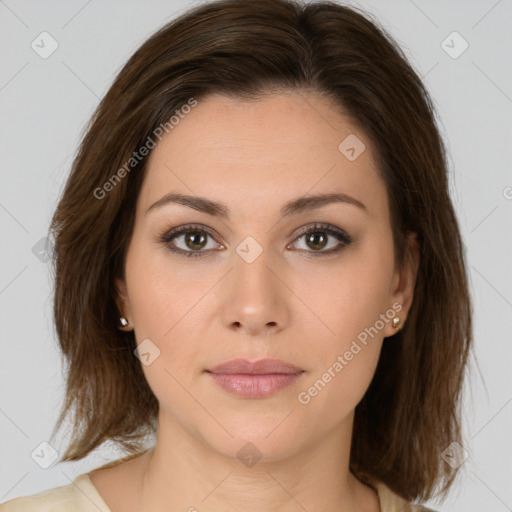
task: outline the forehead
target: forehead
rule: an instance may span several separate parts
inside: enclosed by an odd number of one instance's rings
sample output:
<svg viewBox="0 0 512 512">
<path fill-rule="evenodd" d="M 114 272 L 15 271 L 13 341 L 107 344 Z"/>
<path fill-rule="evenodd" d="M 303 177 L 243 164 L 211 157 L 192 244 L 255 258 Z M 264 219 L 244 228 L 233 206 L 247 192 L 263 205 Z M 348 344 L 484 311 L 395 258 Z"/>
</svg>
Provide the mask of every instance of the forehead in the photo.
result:
<svg viewBox="0 0 512 512">
<path fill-rule="evenodd" d="M 247 210 L 251 206 L 269 206 L 266 202 L 275 201 L 278 206 L 287 199 L 312 193 L 343 192 L 379 207 L 384 207 L 385 188 L 377 172 L 370 142 L 356 124 L 328 99 L 312 93 L 287 92 L 271 94 L 257 100 L 246 101 L 217 94 L 210 95 L 200 100 L 162 139 L 152 151 L 147 164 L 146 174 L 139 197 L 140 208 L 145 208 L 169 191 L 206 196 L 219 200 L 228 196 Z"/>
</svg>

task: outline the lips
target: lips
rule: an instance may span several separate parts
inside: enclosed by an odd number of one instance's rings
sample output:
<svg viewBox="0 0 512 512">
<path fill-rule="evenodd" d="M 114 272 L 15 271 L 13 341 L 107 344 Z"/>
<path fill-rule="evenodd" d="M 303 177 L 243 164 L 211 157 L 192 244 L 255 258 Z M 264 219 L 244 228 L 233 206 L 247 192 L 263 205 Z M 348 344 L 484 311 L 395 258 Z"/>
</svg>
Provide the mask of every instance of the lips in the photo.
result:
<svg viewBox="0 0 512 512">
<path fill-rule="evenodd" d="M 223 363 L 207 371 L 211 373 L 220 374 L 235 374 L 256 375 L 289 374 L 298 374 L 304 371 L 303 370 L 293 365 L 289 364 L 277 359 L 263 359 L 253 362 L 243 359 L 235 359 L 224 363 Z"/>
<path fill-rule="evenodd" d="M 258 361 L 252 362 L 242 359 L 235 359 L 216 366 L 207 372 L 216 384 L 218 384 L 223 390 L 240 398 L 264 398 L 274 394 L 290 385 L 301 376 L 304 370 L 292 365 L 276 359 L 263 359 Z"/>
</svg>

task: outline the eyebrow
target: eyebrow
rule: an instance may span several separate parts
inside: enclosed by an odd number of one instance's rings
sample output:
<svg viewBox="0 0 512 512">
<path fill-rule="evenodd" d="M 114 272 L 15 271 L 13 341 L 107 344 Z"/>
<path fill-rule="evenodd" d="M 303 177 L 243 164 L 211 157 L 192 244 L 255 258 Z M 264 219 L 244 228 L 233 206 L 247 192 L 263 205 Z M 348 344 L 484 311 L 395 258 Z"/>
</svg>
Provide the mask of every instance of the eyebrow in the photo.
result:
<svg viewBox="0 0 512 512">
<path fill-rule="evenodd" d="M 343 203 L 353 205 L 367 212 L 366 206 L 358 200 L 344 193 L 329 193 L 298 197 L 289 201 L 280 209 L 280 213 L 281 217 L 288 217 L 308 211 L 315 210 L 332 203 Z M 230 219 L 230 209 L 224 204 L 199 196 L 192 196 L 172 192 L 165 195 L 150 206 L 146 211 L 146 215 L 151 211 L 158 209 L 169 204 L 180 204 L 212 216 L 226 219 Z"/>
</svg>

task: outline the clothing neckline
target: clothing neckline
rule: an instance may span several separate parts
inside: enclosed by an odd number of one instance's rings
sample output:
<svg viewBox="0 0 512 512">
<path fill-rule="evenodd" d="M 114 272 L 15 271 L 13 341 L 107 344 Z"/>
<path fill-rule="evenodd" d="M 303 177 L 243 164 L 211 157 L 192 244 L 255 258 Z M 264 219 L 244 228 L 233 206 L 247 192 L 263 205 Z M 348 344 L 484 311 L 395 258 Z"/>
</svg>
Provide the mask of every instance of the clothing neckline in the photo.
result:
<svg viewBox="0 0 512 512">
<path fill-rule="evenodd" d="M 89 476 L 89 473 L 84 473 L 79 475 L 73 480 L 73 484 L 80 489 L 85 496 L 102 512 L 111 512 L 111 510 L 105 502 L 98 490 L 94 485 L 92 481 Z"/>
<path fill-rule="evenodd" d="M 112 512 L 95 486 L 89 476 L 89 473 L 83 473 L 75 478 L 73 482 L 85 495 L 102 512 Z M 378 496 L 380 511 L 383 512 L 389 512 L 391 503 L 403 506 L 408 503 L 406 501 L 391 492 L 387 486 L 383 483 L 375 480 L 371 485 L 375 490 Z"/>
</svg>

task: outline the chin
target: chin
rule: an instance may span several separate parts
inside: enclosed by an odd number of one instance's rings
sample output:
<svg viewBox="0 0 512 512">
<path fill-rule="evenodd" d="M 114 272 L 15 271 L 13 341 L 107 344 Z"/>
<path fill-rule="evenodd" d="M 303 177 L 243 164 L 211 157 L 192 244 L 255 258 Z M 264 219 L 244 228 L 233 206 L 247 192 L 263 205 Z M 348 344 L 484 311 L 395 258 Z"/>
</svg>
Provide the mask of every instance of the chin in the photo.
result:
<svg viewBox="0 0 512 512">
<path fill-rule="evenodd" d="M 284 420 L 287 414 L 270 414 L 266 413 L 257 420 L 240 417 L 235 421 L 228 421 L 223 423 L 233 437 L 231 437 L 221 428 L 200 433 L 204 441 L 217 453 L 227 458 L 237 459 L 248 468 L 258 463 L 279 461 L 283 460 L 295 454 L 303 444 L 307 444 L 307 439 L 301 439 L 305 434 L 305 429 L 301 427 L 299 436 L 295 425 L 291 422 L 286 424 L 291 418 Z"/>
</svg>

